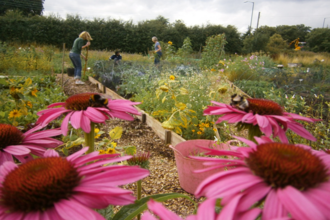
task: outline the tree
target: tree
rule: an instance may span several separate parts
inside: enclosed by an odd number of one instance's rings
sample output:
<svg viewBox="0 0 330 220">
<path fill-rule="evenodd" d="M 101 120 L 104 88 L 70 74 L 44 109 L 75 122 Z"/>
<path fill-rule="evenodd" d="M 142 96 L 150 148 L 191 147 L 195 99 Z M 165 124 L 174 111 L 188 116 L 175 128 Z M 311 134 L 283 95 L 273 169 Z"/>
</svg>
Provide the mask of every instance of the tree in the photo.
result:
<svg viewBox="0 0 330 220">
<path fill-rule="evenodd" d="M 278 34 L 274 34 L 271 38 L 270 36 L 269 43 L 267 45 L 267 51 L 268 51 L 273 54 L 276 54 L 288 48 L 287 42 L 284 40 L 283 40 L 282 36 Z"/>
<path fill-rule="evenodd" d="M 307 42 L 308 46 L 312 51 L 317 52 L 330 52 L 330 29 L 320 28 L 315 28 L 317 29 L 313 29 L 307 36 Z"/>
<path fill-rule="evenodd" d="M 1 0 L 0 3 L 0 15 L 1 15 L 5 14 L 7 10 L 18 10 L 22 11 L 23 15 L 42 15 L 43 9 L 44 9 L 43 6 L 44 0 Z"/>
</svg>

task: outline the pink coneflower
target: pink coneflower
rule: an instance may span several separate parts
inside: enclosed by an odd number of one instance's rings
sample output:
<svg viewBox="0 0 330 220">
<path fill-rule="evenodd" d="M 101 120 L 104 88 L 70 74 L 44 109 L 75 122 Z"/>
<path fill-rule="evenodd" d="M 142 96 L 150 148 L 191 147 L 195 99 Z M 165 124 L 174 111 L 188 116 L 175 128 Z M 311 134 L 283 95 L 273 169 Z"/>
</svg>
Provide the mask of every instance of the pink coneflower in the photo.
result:
<svg viewBox="0 0 330 220">
<path fill-rule="evenodd" d="M 32 219 L 36 220 L 53 219 L 60 220 L 65 219 L 94 220 L 105 219 L 92 209 L 101 209 L 105 208 L 109 205 L 125 205 L 133 203 L 135 199 L 130 191 L 119 188 L 118 185 L 122 185 L 134 182 L 149 175 L 149 171 L 137 167 L 114 165 L 110 167 L 105 164 L 116 163 L 130 158 L 130 156 L 120 157 L 116 157 L 119 155 L 100 155 L 96 152 L 83 156 L 80 156 L 89 149 L 86 147 L 81 150 L 73 154 L 66 158 L 61 158 L 56 151 L 52 150 L 45 151 L 45 158 L 38 158 L 18 166 L 11 162 L 7 162 L 2 165 L 0 169 L 0 215 L 1 219 Z"/>
<path fill-rule="evenodd" d="M 186 220 L 220 220 L 219 216 L 217 215 L 215 211 L 215 207 L 216 199 L 209 199 L 204 202 L 200 204 L 197 213 L 197 215 L 191 215 L 186 218 Z M 148 203 L 148 207 L 155 215 L 159 216 L 161 220 L 183 220 L 179 216 L 172 212 L 168 210 L 160 203 L 156 202 L 151 199 Z M 142 216 L 142 220 L 158 220 L 148 212 L 145 212 Z M 254 213 L 249 212 L 250 215 L 256 217 L 260 214 L 260 210 L 254 209 L 253 211 Z"/>
<path fill-rule="evenodd" d="M 53 148 L 58 146 L 63 143 L 58 140 L 50 138 L 61 134 L 61 131 L 59 129 L 55 129 L 36 132 L 34 131 L 40 130 L 43 126 L 37 126 L 23 133 L 18 129 L 14 126 L 7 124 L 0 124 L 0 165 L 7 161 L 14 161 L 13 156 L 21 162 L 25 162 L 32 159 L 31 154 L 38 156 L 42 156 L 48 148 Z"/>
<path fill-rule="evenodd" d="M 192 158 L 205 161 L 205 165 L 214 166 L 204 170 L 209 170 L 214 168 L 227 166 L 229 169 L 211 176 L 203 181 L 196 190 L 195 195 L 199 197 L 204 195 L 209 199 L 222 198 L 222 204 L 224 207 L 220 213 L 221 219 L 240 219 L 238 216 L 243 212 L 249 211 L 251 207 L 263 205 L 262 219 L 267 219 L 287 218 L 290 216 L 294 219 L 327 219 L 330 215 L 330 203 L 327 201 L 330 195 L 330 156 L 322 151 L 316 151 L 305 145 L 293 145 L 285 143 L 280 143 L 272 142 L 270 138 L 265 137 L 261 138 L 256 137 L 257 144 L 249 140 L 236 137 L 251 147 L 239 147 L 234 151 L 212 150 L 207 154 L 221 156 L 234 156 L 238 159 L 209 158 L 205 158 L 192 157 Z"/>
<path fill-rule="evenodd" d="M 210 106 L 204 111 L 204 115 L 224 115 L 217 120 L 217 124 L 223 121 L 227 121 L 230 123 L 238 123 L 239 127 L 244 128 L 254 129 L 258 129 L 268 137 L 272 135 L 275 137 L 279 137 L 282 142 L 288 143 L 288 140 L 285 134 L 286 130 L 290 129 L 294 132 L 302 137 L 316 142 L 316 138 L 311 135 L 302 125 L 294 120 L 302 120 L 308 122 L 314 122 L 320 120 L 305 117 L 292 113 L 285 112 L 282 107 L 278 104 L 270 100 L 263 99 L 259 99 L 247 98 L 248 105 L 244 110 L 240 110 L 238 106 L 232 106 L 225 104 L 212 101 L 215 106 Z M 255 134 L 249 137 L 253 139 L 253 136 L 262 136 Z"/>
<path fill-rule="evenodd" d="M 45 125 L 53 120 L 64 114 L 67 114 L 62 123 L 61 128 L 63 135 L 67 135 L 69 120 L 72 126 L 76 129 L 80 128 L 86 133 L 90 133 L 91 129 L 91 122 L 98 123 L 103 123 L 109 118 L 118 118 L 131 121 L 135 119 L 128 113 L 139 115 L 141 114 L 133 106 L 141 103 L 137 102 L 132 102 L 128 100 L 114 100 L 103 98 L 102 94 L 94 93 L 83 93 L 81 94 L 77 94 L 70 97 L 64 102 L 54 103 L 48 106 L 49 109 L 43 110 L 37 113 L 40 116 L 36 124 L 42 123 L 40 124 Z M 58 108 L 52 108 L 58 106 L 62 106 Z"/>
</svg>

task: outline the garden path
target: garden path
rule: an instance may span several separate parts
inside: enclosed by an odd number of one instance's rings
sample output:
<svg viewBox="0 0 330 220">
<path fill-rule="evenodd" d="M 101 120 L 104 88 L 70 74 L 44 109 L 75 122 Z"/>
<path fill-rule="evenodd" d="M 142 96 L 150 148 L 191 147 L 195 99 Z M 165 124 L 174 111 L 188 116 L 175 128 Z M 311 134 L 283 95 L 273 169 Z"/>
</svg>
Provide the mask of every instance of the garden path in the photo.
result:
<svg viewBox="0 0 330 220">
<path fill-rule="evenodd" d="M 132 122 L 117 119 L 107 121 L 106 125 L 102 125 L 100 130 L 105 131 L 104 135 L 117 126 L 123 127 L 123 134 L 121 138 L 118 142 L 118 146 L 127 146 L 132 145 L 136 146 L 137 151 L 146 152 L 150 151 L 150 175 L 142 181 L 142 197 L 143 197 L 155 194 L 176 193 L 182 193 L 188 195 L 196 201 L 199 201 L 190 194 L 186 192 L 180 187 L 177 170 L 175 163 L 173 151 L 169 148 L 167 144 L 154 133 L 151 128 L 137 119 Z M 193 214 L 194 208 L 193 203 L 185 199 L 180 198 L 169 200 L 163 203 L 169 209 L 183 217 Z M 87 81 L 85 85 L 74 85 L 74 78 L 64 75 L 64 91 L 67 96 L 69 96 L 80 93 L 89 92 L 100 92 L 94 85 Z M 122 187 L 136 192 L 136 183 L 126 185 Z M 59 84 L 62 77 L 58 77 Z"/>
</svg>

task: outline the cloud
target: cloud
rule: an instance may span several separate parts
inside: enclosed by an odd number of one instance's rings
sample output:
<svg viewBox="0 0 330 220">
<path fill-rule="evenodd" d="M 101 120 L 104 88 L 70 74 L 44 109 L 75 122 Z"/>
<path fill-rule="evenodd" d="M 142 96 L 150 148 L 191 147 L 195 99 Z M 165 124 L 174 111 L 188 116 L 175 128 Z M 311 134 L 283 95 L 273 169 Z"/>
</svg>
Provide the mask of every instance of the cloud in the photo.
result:
<svg viewBox="0 0 330 220">
<path fill-rule="evenodd" d="M 55 14 L 65 18 L 67 14 L 74 15 L 79 14 L 81 17 L 89 19 L 98 18 L 109 19 L 107 18 L 120 19 L 126 21 L 131 20 L 135 23 L 140 21 L 154 19 L 159 15 L 161 15 L 166 18 L 172 23 L 176 20 L 181 20 L 188 26 L 207 24 L 219 24 L 224 26 L 231 25 L 235 26 L 241 32 L 245 32 L 250 24 L 252 9 L 252 1 L 244 3 L 244 1 L 234 0 L 229 1 L 221 0 L 169 0 L 165 1 L 137 0 L 123 0 L 119 1 L 109 0 L 58 0 L 56 1 L 46 0 L 44 4 L 44 15 Z M 326 25 L 330 25 L 330 0 L 325 0 L 254 0 L 254 9 L 253 14 L 252 27 L 256 29 L 258 13 L 261 12 L 259 26 L 264 25 L 272 26 L 304 24 L 313 28 L 322 27 L 324 18 L 329 17 L 326 21 Z"/>
</svg>

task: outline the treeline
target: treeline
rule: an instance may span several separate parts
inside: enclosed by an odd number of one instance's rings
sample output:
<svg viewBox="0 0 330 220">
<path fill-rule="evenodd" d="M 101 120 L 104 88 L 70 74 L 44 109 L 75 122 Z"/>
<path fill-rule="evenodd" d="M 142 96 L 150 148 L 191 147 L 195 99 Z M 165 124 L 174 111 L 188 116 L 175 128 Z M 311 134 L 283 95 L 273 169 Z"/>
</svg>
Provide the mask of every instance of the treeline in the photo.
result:
<svg viewBox="0 0 330 220">
<path fill-rule="evenodd" d="M 75 38 L 84 30 L 89 31 L 93 38 L 92 49 L 103 50 L 103 49 L 114 50 L 119 49 L 122 51 L 134 53 L 145 53 L 152 48 L 153 44 L 151 40 L 152 36 L 157 36 L 160 41 L 166 42 L 171 41 L 176 48 L 182 47 L 185 38 L 189 37 L 192 44 L 192 49 L 196 52 L 202 50 L 207 38 L 212 35 L 225 34 L 227 43 L 225 47 L 225 53 L 250 53 L 256 51 L 270 51 L 278 45 L 284 45 L 283 49 L 288 49 L 289 43 L 298 38 L 302 41 L 306 41 L 308 46 L 303 49 L 318 52 L 330 52 L 330 29 L 312 29 L 302 24 L 293 26 L 283 25 L 275 27 L 263 26 L 252 32 L 241 35 L 234 26 L 229 25 L 226 27 L 219 25 L 204 25 L 187 27 L 180 19 L 171 24 L 166 18 L 159 16 L 153 20 L 142 21 L 136 24 L 131 21 L 125 21 L 114 19 L 99 19 L 89 20 L 83 19 L 78 15 L 67 15 L 66 19 L 55 16 L 24 16 L 22 12 L 16 11 L 7 11 L 5 15 L 0 16 L 0 41 L 27 43 L 36 42 L 40 44 L 47 44 L 62 47 L 62 43 L 66 43 L 66 47 L 70 48 Z"/>
<path fill-rule="evenodd" d="M 153 20 L 147 20 L 134 25 L 132 21 L 124 21 L 113 19 L 106 20 L 102 19 L 86 20 L 77 15 L 73 16 L 69 15 L 64 19 L 54 16 L 34 16 L 26 17 L 16 11 L 8 11 L 4 16 L 0 16 L 0 41 L 14 41 L 23 43 L 36 42 L 42 44 L 49 44 L 61 47 L 62 43 L 66 43 L 67 47 L 71 47 L 74 40 L 84 30 L 89 31 L 93 39 L 92 45 L 92 49 L 105 49 L 112 50 L 119 49 L 126 52 L 139 53 L 145 53 L 152 48 L 153 44 L 151 40 L 152 36 L 157 36 L 159 40 L 165 42 L 172 41 L 176 48 L 181 47 L 185 38 L 190 37 L 193 50 L 199 51 L 204 44 L 208 36 L 225 33 L 228 41 L 226 52 L 231 53 L 240 53 L 242 48 L 240 35 L 235 27 L 231 26 L 224 27 L 220 25 L 212 25 L 188 27 L 181 21 L 170 23 L 164 17 L 160 16 Z"/>
<path fill-rule="evenodd" d="M 246 33 L 242 38 L 243 44 L 242 53 L 248 53 L 256 51 L 280 51 L 273 48 L 275 48 L 284 50 L 289 48 L 294 49 L 294 43 L 290 44 L 294 40 L 299 38 L 299 42 L 305 42 L 308 44 L 302 49 L 317 52 L 330 52 L 330 29 L 326 28 L 317 28 L 313 29 L 310 27 L 301 24 L 299 25 L 282 25 L 275 27 L 263 26 L 254 31 L 250 34 Z"/>
</svg>

